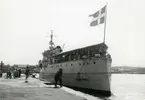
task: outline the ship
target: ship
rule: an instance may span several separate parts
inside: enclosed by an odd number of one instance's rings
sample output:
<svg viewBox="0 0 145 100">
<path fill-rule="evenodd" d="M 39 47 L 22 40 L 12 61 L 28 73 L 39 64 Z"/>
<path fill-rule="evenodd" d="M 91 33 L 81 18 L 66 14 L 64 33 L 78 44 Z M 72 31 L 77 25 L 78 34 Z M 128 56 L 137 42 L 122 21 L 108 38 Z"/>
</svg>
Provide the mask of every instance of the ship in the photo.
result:
<svg viewBox="0 0 145 100">
<path fill-rule="evenodd" d="M 61 46 L 55 46 L 54 42 L 53 41 L 53 34 L 51 32 L 50 38 L 51 36 L 51 39 L 49 43 L 49 49 L 45 51 L 42 53 L 43 57 L 43 59 L 39 61 L 39 65 L 41 65 L 39 78 L 40 80 L 44 80 L 50 82 L 50 83 L 54 83 L 54 77 L 56 73 L 59 69 L 60 67 L 63 71 L 62 78 L 63 86 L 67 86 L 68 87 L 84 89 L 92 91 L 96 91 L 102 93 L 106 95 L 111 95 L 111 66 L 112 60 L 111 55 L 107 52 L 108 48 L 108 47 L 104 42 L 102 43 L 97 44 L 84 47 L 75 49 L 74 50 L 66 51 L 64 52 Z"/>
</svg>

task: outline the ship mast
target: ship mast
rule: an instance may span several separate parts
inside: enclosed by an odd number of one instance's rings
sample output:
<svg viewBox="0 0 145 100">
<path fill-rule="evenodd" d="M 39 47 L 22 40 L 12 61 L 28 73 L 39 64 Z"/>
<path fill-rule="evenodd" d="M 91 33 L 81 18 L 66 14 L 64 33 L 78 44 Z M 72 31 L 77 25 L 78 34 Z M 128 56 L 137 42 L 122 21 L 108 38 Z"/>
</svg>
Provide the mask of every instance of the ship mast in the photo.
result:
<svg viewBox="0 0 145 100">
<path fill-rule="evenodd" d="M 55 46 L 54 42 L 53 41 L 53 30 L 51 30 L 51 34 L 50 37 L 51 39 L 49 43 L 50 46 L 49 47 L 50 50 L 53 50 Z"/>
</svg>

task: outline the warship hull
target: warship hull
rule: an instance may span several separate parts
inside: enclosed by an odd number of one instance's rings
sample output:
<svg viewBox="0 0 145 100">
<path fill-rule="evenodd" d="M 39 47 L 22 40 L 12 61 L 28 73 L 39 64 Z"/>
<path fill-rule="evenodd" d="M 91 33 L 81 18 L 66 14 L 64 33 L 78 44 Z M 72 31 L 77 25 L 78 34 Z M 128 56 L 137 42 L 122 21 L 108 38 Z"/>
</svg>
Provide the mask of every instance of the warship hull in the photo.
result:
<svg viewBox="0 0 145 100">
<path fill-rule="evenodd" d="M 111 95 L 111 90 L 110 86 L 111 78 L 111 59 L 105 57 L 103 58 L 97 58 L 93 57 L 95 58 L 82 60 L 71 61 L 55 64 L 48 64 L 47 67 L 42 68 L 40 71 L 40 75 L 39 75 L 40 80 L 44 80 L 50 82 L 50 83 L 54 83 L 54 76 L 56 72 L 57 72 L 60 67 L 63 69 L 62 81 L 64 86 L 72 87 L 76 88 L 92 90 L 97 91 L 99 91 L 108 95 Z"/>
</svg>

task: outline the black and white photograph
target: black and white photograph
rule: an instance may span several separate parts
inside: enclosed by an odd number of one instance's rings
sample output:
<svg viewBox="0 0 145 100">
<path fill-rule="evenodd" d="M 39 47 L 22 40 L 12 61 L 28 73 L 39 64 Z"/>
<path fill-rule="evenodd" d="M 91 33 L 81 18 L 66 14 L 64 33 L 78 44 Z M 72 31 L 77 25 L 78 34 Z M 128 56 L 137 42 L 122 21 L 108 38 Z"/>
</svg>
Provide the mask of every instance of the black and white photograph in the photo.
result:
<svg viewBox="0 0 145 100">
<path fill-rule="evenodd" d="M 0 100 L 145 100 L 145 30 L 144 26 L 145 22 L 145 1 L 141 0 L 0 0 Z"/>
</svg>

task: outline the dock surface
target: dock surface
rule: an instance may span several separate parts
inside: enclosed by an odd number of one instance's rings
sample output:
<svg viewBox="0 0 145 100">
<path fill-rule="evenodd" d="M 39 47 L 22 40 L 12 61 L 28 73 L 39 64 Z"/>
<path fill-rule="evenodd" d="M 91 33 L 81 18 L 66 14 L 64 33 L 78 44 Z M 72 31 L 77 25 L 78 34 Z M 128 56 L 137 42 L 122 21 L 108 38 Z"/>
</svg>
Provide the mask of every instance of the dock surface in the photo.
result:
<svg viewBox="0 0 145 100">
<path fill-rule="evenodd" d="M 25 79 L 23 76 L 22 78 L 12 79 L 8 79 L 0 78 L 0 100 L 86 100 L 85 98 L 72 94 L 63 90 L 64 89 L 59 88 L 55 88 L 51 86 L 50 87 L 46 86 L 43 82 L 37 79 L 31 78 L 28 79 L 29 82 L 27 83 L 25 83 Z"/>
</svg>

